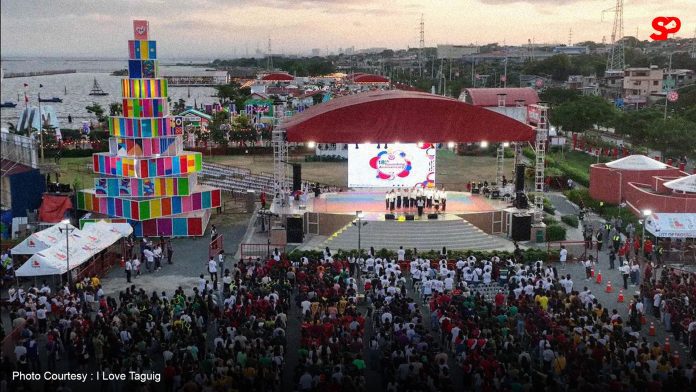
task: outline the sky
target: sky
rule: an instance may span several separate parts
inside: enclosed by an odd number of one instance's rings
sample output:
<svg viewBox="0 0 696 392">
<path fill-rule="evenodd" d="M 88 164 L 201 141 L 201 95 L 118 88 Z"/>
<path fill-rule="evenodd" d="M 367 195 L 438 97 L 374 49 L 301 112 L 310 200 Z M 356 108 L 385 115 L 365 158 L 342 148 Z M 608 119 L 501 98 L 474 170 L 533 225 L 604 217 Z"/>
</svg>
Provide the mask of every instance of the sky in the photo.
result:
<svg viewBox="0 0 696 392">
<path fill-rule="evenodd" d="M 117 58 L 127 55 L 127 40 L 132 38 L 132 19 L 147 19 L 150 23 L 151 38 L 158 41 L 159 58 L 226 58 L 252 55 L 258 50 L 266 54 L 270 37 L 272 52 L 287 55 L 309 53 L 313 48 L 321 49 L 321 55 L 352 46 L 357 49 L 375 47 L 401 49 L 419 46 L 419 18 L 423 15 L 425 30 L 425 45 L 448 44 L 478 44 L 493 43 L 522 44 L 533 38 L 536 43 L 567 43 L 572 28 L 572 42 L 591 40 L 601 43 L 603 35 L 609 40 L 611 34 L 613 13 L 606 12 L 602 22 L 602 10 L 615 6 L 614 0 L 253 0 L 0 0 L 0 55 L 4 58 L 19 56 Z M 658 16 L 678 16 L 683 24 L 677 37 L 692 38 L 696 27 L 696 0 L 624 0 L 624 34 L 646 39 L 652 33 L 651 20 Z"/>
</svg>

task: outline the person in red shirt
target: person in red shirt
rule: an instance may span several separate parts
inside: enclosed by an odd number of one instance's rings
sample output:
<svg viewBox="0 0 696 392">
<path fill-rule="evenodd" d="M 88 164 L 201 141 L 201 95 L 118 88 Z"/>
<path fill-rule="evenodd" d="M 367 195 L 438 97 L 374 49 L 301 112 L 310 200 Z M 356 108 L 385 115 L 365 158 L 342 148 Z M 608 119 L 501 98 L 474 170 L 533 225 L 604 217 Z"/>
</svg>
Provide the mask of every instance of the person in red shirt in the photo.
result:
<svg viewBox="0 0 696 392">
<path fill-rule="evenodd" d="M 653 244 L 651 240 L 649 239 L 647 239 L 644 244 L 644 255 L 646 259 L 651 260 L 652 260 L 653 246 Z"/>
</svg>

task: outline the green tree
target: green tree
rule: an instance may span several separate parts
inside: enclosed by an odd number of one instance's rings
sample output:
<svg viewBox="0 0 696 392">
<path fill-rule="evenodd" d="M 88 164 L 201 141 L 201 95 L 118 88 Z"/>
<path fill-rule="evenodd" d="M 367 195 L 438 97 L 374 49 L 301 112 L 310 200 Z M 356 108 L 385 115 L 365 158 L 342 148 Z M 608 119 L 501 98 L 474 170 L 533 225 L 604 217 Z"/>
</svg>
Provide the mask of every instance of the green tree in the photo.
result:
<svg viewBox="0 0 696 392">
<path fill-rule="evenodd" d="M 653 109 L 646 109 L 644 110 L 631 111 L 621 113 L 615 117 L 615 122 L 614 126 L 616 133 L 625 137 L 635 146 L 640 146 L 653 145 L 655 137 L 653 133 L 653 123 L 655 120 L 662 119 L 663 115 L 659 110 Z"/>
<path fill-rule="evenodd" d="M 564 88 L 550 87 L 541 92 L 540 97 L 541 100 L 549 103 L 553 106 L 559 105 L 571 101 L 575 100 L 580 97 L 580 92 L 577 90 L 566 89 Z"/>
<path fill-rule="evenodd" d="M 122 103 L 111 103 L 109 106 L 109 115 L 112 116 L 117 116 L 121 115 L 123 111 L 122 107 Z"/>
<path fill-rule="evenodd" d="M 97 103 L 92 103 L 92 105 L 87 106 L 86 109 L 88 112 L 94 114 L 97 118 L 98 122 L 102 123 L 106 122 L 106 120 L 105 111 L 103 107 Z"/>
<path fill-rule="evenodd" d="M 595 125 L 600 126 L 605 126 L 613 124 L 617 112 L 614 106 L 599 97 L 593 96 L 582 96 L 575 100 L 564 103 L 551 110 L 550 117 L 551 123 L 561 127 L 563 131 L 570 132 L 583 132 L 591 128 Z"/>
<path fill-rule="evenodd" d="M 654 144 L 655 148 L 660 149 L 666 156 L 680 157 L 685 155 L 692 158 L 696 156 L 696 123 L 687 120 L 682 118 L 668 118 L 667 120 L 659 119 L 653 121 L 650 126 L 650 134 L 655 135 Z"/>
</svg>

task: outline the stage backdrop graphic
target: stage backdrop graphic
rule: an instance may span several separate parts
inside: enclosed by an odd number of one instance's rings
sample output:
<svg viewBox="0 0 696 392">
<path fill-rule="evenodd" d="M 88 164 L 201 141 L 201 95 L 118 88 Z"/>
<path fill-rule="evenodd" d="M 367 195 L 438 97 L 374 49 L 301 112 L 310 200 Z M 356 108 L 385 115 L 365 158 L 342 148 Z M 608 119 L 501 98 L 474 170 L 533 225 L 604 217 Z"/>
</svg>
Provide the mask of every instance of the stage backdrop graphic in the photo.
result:
<svg viewBox="0 0 696 392">
<path fill-rule="evenodd" d="M 349 145 L 348 152 L 348 186 L 353 188 L 366 187 L 378 187 L 382 188 L 395 187 L 434 186 L 435 182 L 436 162 L 436 149 L 434 144 L 425 143 L 421 144 L 390 144 L 385 148 L 383 143 L 378 149 L 376 144 L 359 144 L 357 150 L 354 145 Z"/>
</svg>

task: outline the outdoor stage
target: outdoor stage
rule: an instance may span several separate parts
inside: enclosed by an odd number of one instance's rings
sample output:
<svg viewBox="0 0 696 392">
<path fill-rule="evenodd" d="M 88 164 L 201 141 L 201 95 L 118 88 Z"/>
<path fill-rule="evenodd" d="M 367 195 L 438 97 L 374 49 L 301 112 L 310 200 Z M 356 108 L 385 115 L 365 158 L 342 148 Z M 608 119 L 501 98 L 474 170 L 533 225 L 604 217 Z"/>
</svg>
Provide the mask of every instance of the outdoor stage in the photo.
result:
<svg viewBox="0 0 696 392">
<path fill-rule="evenodd" d="M 385 213 L 389 212 L 385 207 L 385 191 L 369 190 L 353 191 L 321 194 L 317 199 L 312 195 L 306 198 L 306 205 L 302 205 L 302 201 L 293 200 L 291 205 L 282 206 L 277 202 L 272 205 L 272 212 L 283 215 L 302 214 L 306 212 L 319 213 L 355 215 L 356 211 L 363 211 L 366 220 L 383 220 Z M 453 192 L 447 191 L 446 213 L 456 215 L 499 211 L 509 207 L 510 203 L 501 199 L 493 200 L 480 195 L 473 195 L 467 192 Z M 413 207 L 406 209 L 402 208 L 393 210 L 396 215 L 407 214 L 415 214 L 418 210 Z M 424 208 L 424 214 L 436 212 L 434 208 Z"/>
</svg>

